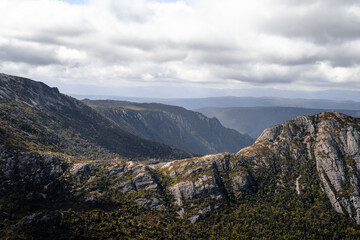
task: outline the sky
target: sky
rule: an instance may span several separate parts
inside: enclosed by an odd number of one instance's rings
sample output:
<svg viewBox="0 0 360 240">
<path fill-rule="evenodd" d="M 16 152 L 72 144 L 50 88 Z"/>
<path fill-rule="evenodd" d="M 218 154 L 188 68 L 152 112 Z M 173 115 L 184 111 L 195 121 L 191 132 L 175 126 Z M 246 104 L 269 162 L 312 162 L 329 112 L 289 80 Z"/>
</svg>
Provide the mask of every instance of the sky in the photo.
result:
<svg viewBox="0 0 360 240">
<path fill-rule="evenodd" d="M 222 0 L 20 0 L 0 0 L 0 72 L 26 77 L 44 82 L 52 86 L 56 86 L 67 93 L 79 94 L 120 95 L 156 97 L 169 96 L 179 97 L 183 96 L 194 97 L 218 92 L 222 94 L 239 89 L 273 89 L 279 91 L 360 90 L 360 1 L 350 0 L 262 0 L 252 1 Z"/>
</svg>

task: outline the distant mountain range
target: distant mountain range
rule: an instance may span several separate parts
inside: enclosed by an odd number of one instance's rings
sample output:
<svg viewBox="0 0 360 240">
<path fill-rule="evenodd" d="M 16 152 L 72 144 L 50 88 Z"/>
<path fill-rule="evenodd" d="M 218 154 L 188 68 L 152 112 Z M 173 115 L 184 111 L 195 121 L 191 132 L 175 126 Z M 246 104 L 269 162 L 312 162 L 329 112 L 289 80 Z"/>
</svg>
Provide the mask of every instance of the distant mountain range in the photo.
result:
<svg viewBox="0 0 360 240">
<path fill-rule="evenodd" d="M 316 91 L 288 90 L 283 90 L 271 88 L 252 88 L 230 89 L 208 88 L 204 85 L 200 87 L 191 86 L 175 85 L 171 86 L 167 85 L 159 86 L 138 86 L 134 87 L 118 86 L 113 86 L 109 87 L 105 86 L 98 86 L 69 84 L 67 85 L 57 85 L 63 92 L 80 99 L 86 98 L 95 99 L 111 99 L 133 101 L 137 102 L 137 99 L 145 99 L 145 101 L 141 100 L 139 102 L 147 102 L 146 99 L 155 99 L 157 100 L 152 102 L 160 102 L 156 99 L 165 99 L 174 98 L 178 99 L 185 98 L 207 98 L 228 96 L 247 97 L 293 98 L 316 99 L 345 100 L 360 101 L 360 91 L 354 90 L 330 90 Z"/>
<path fill-rule="evenodd" d="M 114 96 L 86 96 L 91 99 L 104 99 L 121 100 L 142 103 L 159 103 L 171 105 L 180 106 L 190 110 L 194 110 L 207 107 L 265 107 L 263 106 L 272 107 L 294 107 L 318 109 L 337 109 L 360 110 L 360 102 L 345 100 L 310 99 L 298 98 L 261 97 L 220 97 L 198 98 L 166 98 L 168 99 L 160 98 L 134 98 Z M 79 98 L 83 98 L 83 96 L 74 96 Z"/>
<path fill-rule="evenodd" d="M 242 133 L 248 133 L 251 137 L 256 138 L 261 134 L 263 130 L 269 127 L 283 122 L 294 118 L 298 116 L 307 115 L 314 115 L 323 112 L 329 111 L 329 109 L 315 109 L 305 108 L 283 107 L 237 107 L 223 108 L 210 107 L 206 108 L 203 108 L 196 110 L 209 117 L 216 117 L 225 126 L 236 130 Z M 355 117 L 360 117 L 360 110 L 336 110 L 336 111 Z"/>
<path fill-rule="evenodd" d="M 181 107 L 152 103 L 136 103 L 120 101 L 112 101 L 108 100 L 98 101 L 84 100 L 85 103 L 116 123 L 123 129 L 137 136 L 158 142 L 164 143 L 191 152 L 206 154 L 222 152 L 237 152 L 242 148 L 250 145 L 255 141 L 246 134 L 241 134 L 234 130 L 223 127 L 219 121 L 215 118 L 209 118 L 200 113 L 187 110 Z"/>
</svg>

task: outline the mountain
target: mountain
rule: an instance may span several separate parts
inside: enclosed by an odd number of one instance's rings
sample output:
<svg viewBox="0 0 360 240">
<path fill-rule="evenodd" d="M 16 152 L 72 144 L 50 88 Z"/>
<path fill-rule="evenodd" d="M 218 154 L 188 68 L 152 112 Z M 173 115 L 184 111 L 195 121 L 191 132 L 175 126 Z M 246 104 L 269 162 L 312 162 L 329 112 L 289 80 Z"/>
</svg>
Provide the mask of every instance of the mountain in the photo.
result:
<svg viewBox="0 0 360 240">
<path fill-rule="evenodd" d="M 222 153 L 187 159 L 172 161 L 151 167 L 140 163 L 119 160 L 87 161 L 70 161 L 62 156 L 22 151 L 15 147 L 0 145 L 0 230 L 0 238 L 15 239 L 96 239 L 100 238 L 133 239 L 223 239 L 227 238 L 234 239 L 356 239 L 360 234 L 360 175 L 360 119 L 335 112 L 325 112 L 315 115 L 298 117 L 265 130 L 254 144 L 233 154 Z"/>
<path fill-rule="evenodd" d="M 256 107 L 261 106 L 276 107 L 274 106 L 283 107 L 300 107 L 304 108 L 327 109 L 339 109 L 360 110 L 360 102 L 356 102 L 348 100 L 337 100 L 315 99 L 288 98 L 266 97 L 211 97 L 213 98 L 185 99 L 169 99 L 164 101 L 165 104 L 168 104 L 180 106 L 193 110 L 206 107 Z"/>
<path fill-rule="evenodd" d="M 360 102 L 348 100 L 338 100 L 316 99 L 292 98 L 266 97 L 235 97 L 231 96 L 200 98 L 136 98 L 113 96 L 87 96 L 85 97 L 92 99 L 105 99 L 122 100 L 136 102 L 144 102 L 149 103 L 153 102 L 171 105 L 180 106 L 190 110 L 196 110 L 201 108 L 212 107 L 226 108 L 233 107 L 294 107 L 303 108 L 326 109 L 337 109 L 360 110 Z M 84 98 L 85 96 L 79 95 L 78 97 Z"/>
<path fill-rule="evenodd" d="M 174 146 L 187 151 L 202 154 L 207 154 L 221 152 L 236 152 L 242 148 L 250 145 L 255 141 L 246 134 L 241 134 L 234 130 L 223 127 L 216 118 L 207 118 L 201 113 L 190 111 L 180 107 L 153 103 L 147 104 L 106 100 L 100 101 L 83 100 L 84 102 L 116 123 L 124 130 L 140 137 Z"/>
<path fill-rule="evenodd" d="M 309 188 L 318 187 L 325 193 L 334 209 L 338 212 L 346 215 L 353 219 L 360 225 L 360 194 L 359 189 L 360 179 L 359 175 L 360 165 L 360 119 L 335 112 L 326 112 L 311 116 L 302 116 L 267 129 L 262 134 L 251 147 L 243 149 L 239 152 L 240 156 L 251 161 L 254 166 L 265 166 L 266 169 L 277 178 L 277 183 L 282 188 L 294 191 L 299 196 L 306 196 L 310 200 L 314 190 Z"/>
<path fill-rule="evenodd" d="M 246 97 L 260 97 L 287 98 L 320 99 L 341 100 L 339 101 L 347 100 L 360 101 L 360 91 L 352 90 L 331 90 L 317 91 L 285 90 L 270 88 L 263 88 L 259 87 L 253 88 L 229 89 L 207 88 L 203 86 L 199 87 L 191 86 L 181 86 L 177 85 L 171 86 L 166 85 L 158 86 L 151 86 L 143 87 L 139 86 L 133 87 L 127 87 L 123 86 L 119 87 L 93 86 L 71 84 L 59 86 L 63 92 L 69 93 L 70 95 L 80 99 L 86 98 L 95 99 L 105 99 L 122 100 L 140 102 L 146 102 L 150 101 L 157 102 L 162 99 L 177 98 L 175 99 L 193 98 L 197 95 L 197 98 L 209 98 L 229 96 Z M 152 97 L 157 95 L 157 98 Z"/>
<path fill-rule="evenodd" d="M 321 112 L 329 111 L 329 109 L 294 108 L 292 107 L 241 107 L 221 108 L 210 107 L 206 108 L 203 108 L 196 110 L 208 117 L 216 117 L 225 126 L 236 130 L 240 132 L 249 134 L 251 137 L 256 138 L 261 134 L 263 130 L 273 125 L 279 124 L 287 120 L 289 120 L 298 116 L 307 115 L 312 115 L 317 114 Z M 360 117 L 360 110 L 336 110 L 336 111 L 355 117 Z"/>
<path fill-rule="evenodd" d="M 118 125 L 104 117 L 100 114 L 85 104 L 75 99 L 60 93 L 57 88 L 51 88 L 43 83 L 24 78 L 0 74 L 0 138 L 2 142 L 33 151 L 48 151 L 65 154 L 79 158 L 92 159 L 112 158 L 116 157 L 135 158 L 144 159 L 148 158 L 165 159 L 176 159 L 189 157 L 194 155 L 181 150 L 162 144 L 140 138 L 121 129 Z"/>
</svg>

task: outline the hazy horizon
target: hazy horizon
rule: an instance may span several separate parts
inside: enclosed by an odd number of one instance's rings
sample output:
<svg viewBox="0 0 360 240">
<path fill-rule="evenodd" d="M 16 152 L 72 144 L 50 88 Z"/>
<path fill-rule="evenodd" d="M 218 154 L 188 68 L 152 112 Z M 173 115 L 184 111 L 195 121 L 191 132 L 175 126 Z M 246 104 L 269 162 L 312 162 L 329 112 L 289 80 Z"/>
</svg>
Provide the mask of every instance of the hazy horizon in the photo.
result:
<svg viewBox="0 0 360 240">
<path fill-rule="evenodd" d="M 170 88 L 168 87 L 155 89 L 151 87 L 149 88 L 143 87 L 119 89 L 117 90 L 112 89 L 103 91 L 87 91 L 86 87 L 83 88 L 81 93 L 74 93 L 70 91 L 63 91 L 59 91 L 82 100 L 83 98 L 98 99 L 128 100 L 135 99 L 195 99 L 200 98 L 241 97 L 266 98 L 302 99 L 309 99 L 340 101 L 349 101 L 360 102 L 360 91 L 342 90 L 306 91 L 291 91 L 271 89 L 264 89 L 266 88 L 259 89 L 255 88 L 249 89 L 233 89 L 227 90 L 196 88 L 184 88 L 178 87 Z"/>
</svg>

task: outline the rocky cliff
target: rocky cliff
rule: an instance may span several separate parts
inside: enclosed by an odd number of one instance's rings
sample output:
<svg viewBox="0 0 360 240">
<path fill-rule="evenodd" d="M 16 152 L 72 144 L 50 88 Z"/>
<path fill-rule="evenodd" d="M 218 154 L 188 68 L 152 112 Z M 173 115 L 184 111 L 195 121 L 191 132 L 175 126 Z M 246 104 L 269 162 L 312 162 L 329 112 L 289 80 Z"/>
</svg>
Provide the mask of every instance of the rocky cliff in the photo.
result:
<svg viewBox="0 0 360 240">
<path fill-rule="evenodd" d="M 280 174 L 278 181 L 286 182 L 289 188 L 295 190 L 300 195 L 307 191 L 313 183 L 307 181 L 311 178 L 310 173 L 315 175 L 320 179 L 318 183 L 327 196 L 335 210 L 340 213 L 345 214 L 354 219 L 360 224 L 359 194 L 360 146 L 359 136 L 360 132 L 360 120 L 335 112 L 326 112 L 311 116 L 302 116 L 267 129 L 262 134 L 252 146 L 241 150 L 237 155 L 247 159 L 251 159 L 255 172 L 258 167 L 263 166 L 269 170 Z"/>
<path fill-rule="evenodd" d="M 129 158 L 146 159 L 150 158 L 161 159 L 176 159 L 190 157 L 194 155 L 185 151 L 159 143 L 140 138 L 122 129 L 116 124 L 103 116 L 82 102 L 60 93 L 56 88 L 51 88 L 43 83 L 24 78 L 0 74 L 0 139 L 4 142 L 33 151 L 48 151 L 65 154 L 86 159 L 99 159 L 120 157 Z"/>
<path fill-rule="evenodd" d="M 258 185 L 265 191 L 274 191 L 274 193 L 282 191 L 293 192 L 300 198 L 305 197 L 309 201 L 313 201 L 316 195 L 315 188 L 319 188 L 325 193 L 334 209 L 338 212 L 347 215 L 360 225 L 359 188 L 360 153 L 359 148 L 360 120 L 335 112 L 326 112 L 312 116 L 302 116 L 267 129 L 262 134 L 252 146 L 242 149 L 236 154 L 220 154 L 207 156 L 202 158 L 170 162 L 159 168 L 161 172 L 170 179 L 169 191 L 175 198 L 174 204 L 182 206 L 184 201 L 189 200 L 210 198 L 215 201 L 225 203 L 243 196 L 257 191 Z M 217 208 L 216 202 L 205 207 L 206 209 Z M 192 205 L 198 209 L 200 205 Z M 202 213 L 201 208 L 197 213 Z M 191 208 L 188 212 L 194 212 Z"/>
<path fill-rule="evenodd" d="M 314 189 L 324 192 L 335 210 L 350 217 L 360 224 L 359 217 L 359 166 L 360 162 L 359 151 L 360 120 L 333 111 L 312 116 L 302 116 L 265 130 L 253 145 L 234 154 L 222 153 L 196 158 L 172 161 L 152 168 L 142 164 L 117 160 L 72 162 L 61 157 L 54 157 L 44 154 L 29 153 L 19 150 L 11 150 L 2 146 L 1 164 L 0 171 L 4 194 L 15 186 L 21 186 L 23 181 L 29 184 L 34 183 L 34 187 L 22 188 L 24 199 L 43 198 L 59 193 L 49 193 L 53 184 L 60 184 L 68 197 L 88 201 L 101 201 L 103 194 L 115 191 L 133 195 L 133 200 L 138 204 L 147 208 L 165 209 L 171 206 L 175 207 L 180 218 L 186 217 L 193 222 L 219 208 L 223 208 L 232 203 L 240 201 L 246 196 L 259 192 L 263 194 L 278 194 L 285 191 L 301 198 L 305 196 L 306 201 L 313 201 L 317 193 Z"/>
<path fill-rule="evenodd" d="M 98 101 L 84 100 L 84 102 L 115 122 L 125 130 L 135 135 L 151 140 L 168 144 L 187 151 L 202 154 L 206 154 L 222 152 L 236 152 L 242 148 L 250 145 L 255 141 L 246 134 L 241 134 L 234 130 L 223 127 L 219 121 L 215 118 L 209 118 L 200 113 L 187 110 L 180 107 L 154 103 L 138 103 L 115 101 L 108 100 Z"/>
<path fill-rule="evenodd" d="M 13 124 L 18 120 L 22 124 L 29 123 L 31 119 L 37 117 L 31 109 L 52 108 L 59 105 L 50 103 L 36 107 L 36 98 L 22 99 L 14 97 L 16 104 L 10 106 L 8 102 L 2 103 L 3 109 L 12 109 L 2 113 L 2 141 L 0 148 L 0 227 L 0 238 L 48 238 L 55 235 L 59 238 L 105 238 L 155 238 L 159 236 L 191 238 L 249 238 L 283 237 L 304 238 L 353 238 L 359 236 L 360 232 L 355 223 L 360 224 L 360 210 L 359 177 L 360 163 L 359 148 L 360 120 L 335 112 L 326 112 L 311 116 L 301 116 L 265 130 L 253 145 L 242 149 L 237 153 L 221 153 L 161 163 L 157 165 L 148 165 L 133 161 L 127 161 L 114 158 L 91 160 L 53 151 L 39 151 L 38 145 L 44 143 L 39 140 L 33 124 L 27 126 Z M 20 120 L 11 115 L 17 109 L 25 109 L 30 113 Z M 6 100 L 12 93 L 3 91 L 2 96 Z M 18 144 L 20 139 L 26 139 L 31 143 Z M 79 104 L 79 108 L 88 108 L 75 101 L 68 104 Z"/>
</svg>

